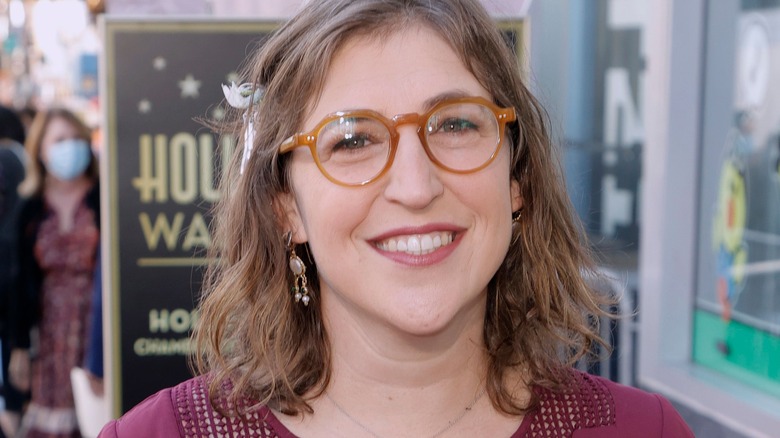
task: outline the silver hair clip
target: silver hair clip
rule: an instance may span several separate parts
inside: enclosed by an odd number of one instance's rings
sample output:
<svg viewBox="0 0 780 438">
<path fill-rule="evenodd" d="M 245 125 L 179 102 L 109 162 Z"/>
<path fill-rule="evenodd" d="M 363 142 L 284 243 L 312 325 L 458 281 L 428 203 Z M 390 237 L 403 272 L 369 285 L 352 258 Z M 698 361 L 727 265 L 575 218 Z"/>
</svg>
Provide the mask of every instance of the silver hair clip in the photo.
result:
<svg viewBox="0 0 780 438">
<path fill-rule="evenodd" d="M 253 109 L 250 114 L 249 108 L 259 103 L 262 99 L 265 92 L 265 88 L 251 83 L 244 83 L 238 86 L 232 81 L 230 86 L 222 84 L 223 93 L 229 105 L 234 108 L 241 109 L 245 109 L 242 117 L 244 125 L 243 152 L 240 168 L 240 174 L 243 174 L 247 163 L 251 155 L 254 144 L 254 121 L 257 109 Z"/>
</svg>

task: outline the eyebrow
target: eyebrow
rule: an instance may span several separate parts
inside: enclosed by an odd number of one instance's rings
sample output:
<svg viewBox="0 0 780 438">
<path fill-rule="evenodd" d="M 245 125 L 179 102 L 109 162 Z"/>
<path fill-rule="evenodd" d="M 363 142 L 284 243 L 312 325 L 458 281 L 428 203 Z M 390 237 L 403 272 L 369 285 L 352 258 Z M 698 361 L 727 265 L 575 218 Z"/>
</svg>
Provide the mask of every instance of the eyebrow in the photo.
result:
<svg viewBox="0 0 780 438">
<path fill-rule="evenodd" d="M 419 113 L 425 113 L 441 102 L 451 99 L 469 97 L 475 96 L 475 94 L 467 92 L 461 89 L 452 89 L 454 90 L 449 90 L 436 95 L 424 100 L 422 109 Z M 335 112 L 344 112 L 359 111 L 368 109 L 370 108 L 357 107 L 344 109 Z M 387 113 L 387 111 L 381 110 L 373 110 L 382 113 Z M 334 112 L 328 114 L 334 114 Z M 388 115 L 391 117 L 394 115 Z"/>
<path fill-rule="evenodd" d="M 423 105 L 423 111 L 427 111 L 443 101 L 456 98 L 471 97 L 473 94 L 465 92 L 464 90 L 456 89 L 441 93 L 426 100 Z"/>
</svg>

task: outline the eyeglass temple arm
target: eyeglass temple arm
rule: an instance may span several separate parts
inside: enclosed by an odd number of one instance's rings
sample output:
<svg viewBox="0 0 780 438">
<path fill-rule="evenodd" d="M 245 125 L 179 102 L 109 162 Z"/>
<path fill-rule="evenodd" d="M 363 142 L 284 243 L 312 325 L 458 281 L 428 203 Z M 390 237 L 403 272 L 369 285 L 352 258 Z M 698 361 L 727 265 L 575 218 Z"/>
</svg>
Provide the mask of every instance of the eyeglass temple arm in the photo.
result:
<svg viewBox="0 0 780 438">
<path fill-rule="evenodd" d="M 510 122 L 514 122 L 516 119 L 516 112 L 514 108 L 510 107 L 511 108 L 504 108 L 497 112 L 497 116 L 499 121 Z"/>
<path fill-rule="evenodd" d="M 300 145 L 297 134 L 291 136 L 282 142 L 279 148 L 279 153 L 282 154 L 286 153 Z"/>
</svg>

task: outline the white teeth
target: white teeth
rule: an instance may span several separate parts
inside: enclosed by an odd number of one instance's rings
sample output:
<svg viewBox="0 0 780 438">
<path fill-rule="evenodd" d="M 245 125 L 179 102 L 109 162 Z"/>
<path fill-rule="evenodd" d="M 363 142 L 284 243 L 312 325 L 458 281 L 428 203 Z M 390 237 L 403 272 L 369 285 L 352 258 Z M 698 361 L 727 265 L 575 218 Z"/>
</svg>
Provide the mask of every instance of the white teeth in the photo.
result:
<svg viewBox="0 0 780 438">
<path fill-rule="evenodd" d="M 434 248 L 433 243 L 433 239 L 428 235 L 424 235 L 420 240 L 421 251 L 429 251 L 433 249 Z"/>
<path fill-rule="evenodd" d="M 436 232 L 422 235 L 414 235 L 401 237 L 391 238 L 376 244 L 379 249 L 390 252 L 403 252 L 414 255 L 420 255 L 432 252 L 439 248 L 450 244 L 453 240 L 453 232 Z"/>
</svg>

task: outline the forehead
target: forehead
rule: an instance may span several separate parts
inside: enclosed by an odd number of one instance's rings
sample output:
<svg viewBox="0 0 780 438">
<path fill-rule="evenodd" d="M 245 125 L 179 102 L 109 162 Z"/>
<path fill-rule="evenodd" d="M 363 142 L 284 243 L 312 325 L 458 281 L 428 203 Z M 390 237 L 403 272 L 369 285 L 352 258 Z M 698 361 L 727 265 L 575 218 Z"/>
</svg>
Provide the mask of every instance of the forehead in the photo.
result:
<svg viewBox="0 0 780 438">
<path fill-rule="evenodd" d="M 67 119 L 61 116 L 57 115 L 52 117 L 49 121 L 46 127 L 46 132 L 47 134 L 55 132 L 68 131 L 76 131 L 76 127 Z"/>
<path fill-rule="evenodd" d="M 60 116 L 53 116 L 48 122 L 44 129 L 43 141 L 44 143 L 53 142 L 69 137 L 78 136 L 78 129 L 68 120 Z"/>
<path fill-rule="evenodd" d="M 316 105 L 307 116 L 304 128 L 312 128 L 323 116 L 336 111 L 355 109 L 372 109 L 389 116 L 401 113 L 426 111 L 425 103 L 438 95 L 449 94 L 460 94 L 492 98 L 487 91 L 467 68 L 450 45 L 437 32 L 423 25 L 415 25 L 380 37 L 360 36 L 347 41 L 336 53 L 325 76 L 322 90 Z"/>
</svg>

